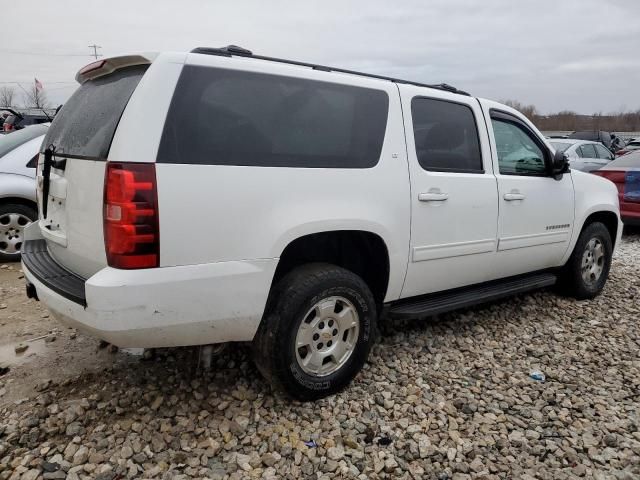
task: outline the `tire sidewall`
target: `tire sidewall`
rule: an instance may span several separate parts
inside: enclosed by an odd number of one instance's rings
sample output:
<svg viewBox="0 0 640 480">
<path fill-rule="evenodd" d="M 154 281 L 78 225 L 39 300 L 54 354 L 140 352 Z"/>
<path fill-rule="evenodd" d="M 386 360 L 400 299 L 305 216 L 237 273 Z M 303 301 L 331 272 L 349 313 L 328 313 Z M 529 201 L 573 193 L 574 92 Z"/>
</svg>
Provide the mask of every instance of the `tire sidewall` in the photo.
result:
<svg viewBox="0 0 640 480">
<path fill-rule="evenodd" d="M 0 216 L 7 214 L 15 213 L 23 215 L 29 218 L 33 223 L 37 218 L 37 213 L 33 208 L 26 205 L 18 204 L 4 204 L 0 206 Z M 7 254 L 0 252 L 0 262 L 15 262 L 20 260 L 20 253 L 11 254 Z"/>
<path fill-rule="evenodd" d="M 573 265 L 575 280 L 579 286 L 579 290 L 586 296 L 595 296 L 603 289 L 608 277 L 612 260 L 612 246 L 611 239 L 604 225 L 597 223 L 589 226 L 583 233 L 580 238 Z M 593 239 L 598 239 L 602 244 L 605 251 L 603 270 L 598 281 L 590 285 L 586 283 L 582 277 L 582 259 L 587 245 Z"/>
<path fill-rule="evenodd" d="M 365 363 L 372 343 L 375 323 L 375 303 L 355 286 L 344 283 L 331 286 L 322 285 L 317 288 L 315 293 L 310 292 L 298 301 L 296 305 L 288 304 L 286 309 L 280 311 L 281 325 L 286 327 L 279 332 L 281 340 L 277 342 L 285 354 L 276 356 L 277 367 L 286 390 L 295 389 L 295 396 L 299 398 L 323 396 L 330 392 L 335 392 L 348 384 Z M 338 370 L 327 376 L 318 377 L 305 373 L 298 364 L 295 348 L 295 341 L 300 324 L 304 321 L 306 313 L 316 304 L 323 299 L 334 296 L 343 297 L 351 302 L 357 310 L 359 321 L 359 332 L 355 348 L 346 363 Z"/>
</svg>

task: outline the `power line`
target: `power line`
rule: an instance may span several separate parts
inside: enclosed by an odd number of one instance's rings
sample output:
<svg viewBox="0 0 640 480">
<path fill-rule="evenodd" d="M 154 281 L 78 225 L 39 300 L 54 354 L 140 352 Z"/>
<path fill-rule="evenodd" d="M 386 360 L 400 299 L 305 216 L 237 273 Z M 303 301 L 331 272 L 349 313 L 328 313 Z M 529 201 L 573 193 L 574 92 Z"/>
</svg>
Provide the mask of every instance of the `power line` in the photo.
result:
<svg viewBox="0 0 640 480">
<path fill-rule="evenodd" d="M 52 84 L 75 84 L 78 82 L 68 81 L 44 81 L 41 83 Z M 30 80 L 25 80 L 21 81 L 0 81 L 0 84 L 12 84 L 25 83 L 29 83 L 32 81 Z"/>
<path fill-rule="evenodd" d="M 75 54 L 53 53 L 36 52 L 20 51 L 14 50 L 0 49 L 0 53 L 10 54 L 15 55 L 22 55 L 45 56 L 49 56 L 72 57 L 83 57 L 94 56 L 90 54 Z"/>
<path fill-rule="evenodd" d="M 97 49 L 102 48 L 101 46 L 94 44 L 93 45 L 89 45 L 88 47 L 93 49 L 94 53 L 93 54 L 96 60 L 98 59 L 98 56 L 102 56 L 102 55 L 97 53 Z"/>
</svg>

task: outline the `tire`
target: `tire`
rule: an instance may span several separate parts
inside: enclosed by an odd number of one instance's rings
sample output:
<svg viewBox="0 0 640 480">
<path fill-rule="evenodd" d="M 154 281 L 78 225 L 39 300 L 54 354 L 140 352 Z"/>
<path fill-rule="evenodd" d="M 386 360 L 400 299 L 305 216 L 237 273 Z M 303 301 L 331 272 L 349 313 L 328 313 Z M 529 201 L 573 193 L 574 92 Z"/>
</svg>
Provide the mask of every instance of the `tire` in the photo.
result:
<svg viewBox="0 0 640 480">
<path fill-rule="evenodd" d="M 309 264 L 297 268 L 285 276 L 274 288 L 270 295 L 263 319 L 253 342 L 254 359 L 259 370 L 274 387 L 301 401 L 310 401 L 334 394 L 348 385 L 364 365 L 373 342 L 377 315 L 375 301 L 369 288 L 359 276 L 343 268 L 328 264 Z"/>
<path fill-rule="evenodd" d="M 24 232 L 24 228 L 30 223 L 36 220 L 37 214 L 35 208 L 20 204 L 4 204 L 0 206 L 0 262 L 14 262 L 20 260 L 20 248 L 22 244 Z"/>
<path fill-rule="evenodd" d="M 577 299 L 591 299 L 600 294 L 607 280 L 612 260 L 612 241 L 608 229 L 601 222 L 595 222 L 586 226 L 581 233 L 570 258 L 563 270 L 560 280 L 560 287 L 563 292 Z M 601 256 L 597 253 L 601 247 Z M 591 277 L 589 281 L 584 277 Z"/>
</svg>

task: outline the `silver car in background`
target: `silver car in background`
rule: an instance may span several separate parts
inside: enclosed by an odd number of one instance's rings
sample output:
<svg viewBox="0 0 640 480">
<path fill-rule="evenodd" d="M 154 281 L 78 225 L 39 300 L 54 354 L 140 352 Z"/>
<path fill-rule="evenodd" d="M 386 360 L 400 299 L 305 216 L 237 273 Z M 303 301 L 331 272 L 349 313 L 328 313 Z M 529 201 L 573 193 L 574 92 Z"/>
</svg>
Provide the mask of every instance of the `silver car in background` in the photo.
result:
<svg viewBox="0 0 640 480">
<path fill-rule="evenodd" d="M 582 171 L 588 173 L 602 168 L 615 159 L 615 155 L 601 143 L 591 141 L 572 139 L 552 139 L 550 142 L 554 149 L 564 152 L 569 160 L 571 169 Z"/>
<path fill-rule="evenodd" d="M 0 262 L 16 261 L 20 260 L 20 249 L 22 245 L 24 228 L 37 218 L 36 195 L 36 187 L 35 183 L 37 156 L 45 134 L 48 128 L 48 124 L 41 124 L 27 127 L 18 131 L 0 136 Z"/>
</svg>

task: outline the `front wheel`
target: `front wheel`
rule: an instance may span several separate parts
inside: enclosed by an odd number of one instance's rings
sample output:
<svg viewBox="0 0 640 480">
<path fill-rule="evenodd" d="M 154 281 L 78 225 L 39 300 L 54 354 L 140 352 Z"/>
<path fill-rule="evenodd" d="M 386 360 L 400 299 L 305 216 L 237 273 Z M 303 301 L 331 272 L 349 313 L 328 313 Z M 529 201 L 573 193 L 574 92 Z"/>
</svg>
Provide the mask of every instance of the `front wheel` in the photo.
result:
<svg viewBox="0 0 640 480">
<path fill-rule="evenodd" d="M 19 204 L 5 204 L 0 206 L 0 262 L 8 262 L 19 261 L 20 257 L 20 251 L 24 238 L 24 230 L 31 222 L 35 221 L 37 216 L 36 212 L 33 208 Z"/>
<path fill-rule="evenodd" d="M 612 241 L 608 230 L 605 225 L 599 222 L 594 222 L 585 227 L 579 237 L 573 252 L 565 267 L 561 281 L 561 285 L 568 294 L 578 299 L 590 299 L 600 294 L 607 280 L 612 260 Z"/>
<path fill-rule="evenodd" d="M 372 344 L 377 312 L 374 298 L 365 282 L 357 275 L 345 269 L 329 264 L 311 264 L 297 268 L 285 276 L 275 287 L 271 295 L 264 318 L 253 342 L 256 364 L 265 377 L 292 397 L 305 401 L 321 398 L 337 392 L 346 386 L 356 375 L 365 363 Z"/>
</svg>

